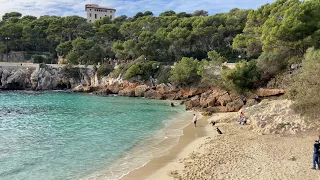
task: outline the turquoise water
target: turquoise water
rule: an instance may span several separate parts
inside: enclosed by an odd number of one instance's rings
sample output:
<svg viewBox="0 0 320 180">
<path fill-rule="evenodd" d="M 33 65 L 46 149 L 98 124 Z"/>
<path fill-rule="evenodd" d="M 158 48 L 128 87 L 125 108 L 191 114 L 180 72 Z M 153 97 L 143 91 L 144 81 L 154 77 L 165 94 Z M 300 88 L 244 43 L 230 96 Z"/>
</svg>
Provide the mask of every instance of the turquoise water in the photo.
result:
<svg viewBox="0 0 320 180">
<path fill-rule="evenodd" d="M 61 92 L 2 92 L 0 98 L 0 180 L 37 180 L 76 179 L 117 179 L 137 166 L 141 166 L 154 156 L 160 155 L 163 150 L 157 148 L 157 143 L 168 137 L 168 132 L 163 131 L 164 127 L 179 114 L 183 113 L 183 107 L 169 107 L 168 102 L 145 99 L 117 97 L 100 97 L 92 95 Z M 179 132 L 171 131 L 172 135 L 178 135 Z M 150 147 L 156 149 L 155 151 L 150 151 Z"/>
</svg>

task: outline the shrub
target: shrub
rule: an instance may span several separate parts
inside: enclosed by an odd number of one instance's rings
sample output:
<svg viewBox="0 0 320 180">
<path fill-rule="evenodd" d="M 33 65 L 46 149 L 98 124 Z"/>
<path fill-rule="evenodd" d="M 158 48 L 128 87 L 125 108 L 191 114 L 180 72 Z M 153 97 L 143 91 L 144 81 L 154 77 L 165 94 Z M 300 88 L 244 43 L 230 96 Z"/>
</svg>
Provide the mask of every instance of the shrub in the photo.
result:
<svg viewBox="0 0 320 180">
<path fill-rule="evenodd" d="M 170 66 L 160 66 L 159 70 L 155 76 L 155 79 L 156 77 L 158 83 L 168 83 L 169 81 L 170 74 L 171 68 Z"/>
<path fill-rule="evenodd" d="M 295 104 L 291 107 L 299 113 L 308 117 L 315 118 L 319 118 L 318 113 L 319 115 L 320 103 L 320 96 L 317 95 L 320 91 L 320 73 L 319 75 L 320 67 L 320 50 L 316 50 L 311 48 L 306 51 L 304 60 L 302 62 L 302 71 L 295 79 L 293 84 L 288 93 L 289 98 L 295 100 Z"/>
<path fill-rule="evenodd" d="M 45 63 L 45 58 L 43 56 L 39 55 L 34 55 L 33 59 L 33 63 Z"/>
<path fill-rule="evenodd" d="M 102 78 L 101 77 L 109 75 L 114 69 L 112 65 L 105 63 L 107 64 L 103 64 L 98 68 L 97 73 L 98 78 Z"/>
<path fill-rule="evenodd" d="M 140 64 L 133 64 L 126 72 L 124 76 L 124 79 L 129 79 L 133 77 L 142 75 L 143 72 L 139 65 Z"/>
<path fill-rule="evenodd" d="M 259 68 L 261 72 L 261 78 L 262 84 L 266 84 L 270 79 L 274 77 L 278 74 L 283 70 L 285 69 L 288 63 L 288 61 L 285 56 L 280 53 L 276 53 L 275 52 L 271 53 L 264 53 L 259 57 L 257 61 L 257 65 Z"/>
<path fill-rule="evenodd" d="M 81 77 L 80 68 L 78 67 L 74 67 L 71 65 L 65 65 L 62 69 L 61 71 L 62 75 L 68 78 L 73 78 L 79 80 Z"/>
<path fill-rule="evenodd" d="M 201 83 L 203 83 L 206 85 L 213 85 L 218 83 L 221 78 L 221 68 L 216 62 L 212 61 L 202 60 L 199 64 L 197 73 L 200 77 L 201 75 Z"/>
<path fill-rule="evenodd" d="M 152 61 L 148 61 L 150 62 L 142 63 L 136 63 L 130 66 L 130 67 L 126 72 L 124 76 L 124 79 L 127 79 L 136 78 L 140 80 L 149 80 L 150 77 L 155 75 L 156 71 L 157 72 L 160 65 L 160 63 L 158 62 Z"/>
<path fill-rule="evenodd" d="M 226 70 L 222 72 L 222 76 L 225 86 L 229 89 L 234 90 L 240 93 L 250 90 L 255 88 L 255 83 L 259 80 L 260 76 L 260 73 L 256 65 L 256 61 L 245 62 L 247 61 L 242 61 L 238 63 L 237 63 L 234 69 L 232 69 Z"/>
<path fill-rule="evenodd" d="M 220 64 L 227 61 L 227 59 L 219 54 L 218 52 L 214 51 L 209 51 L 207 54 L 207 55 L 209 59 L 217 64 Z"/>
<path fill-rule="evenodd" d="M 181 61 L 176 63 L 172 69 L 171 71 L 171 75 L 169 79 L 169 81 L 170 81 L 178 85 L 190 85 L 195 82 L 199 82 L 197 81 L 201 78 L 200 77 L 197 73 L 199 62 L 197 59 L 183 57 Z"/>
</svg>

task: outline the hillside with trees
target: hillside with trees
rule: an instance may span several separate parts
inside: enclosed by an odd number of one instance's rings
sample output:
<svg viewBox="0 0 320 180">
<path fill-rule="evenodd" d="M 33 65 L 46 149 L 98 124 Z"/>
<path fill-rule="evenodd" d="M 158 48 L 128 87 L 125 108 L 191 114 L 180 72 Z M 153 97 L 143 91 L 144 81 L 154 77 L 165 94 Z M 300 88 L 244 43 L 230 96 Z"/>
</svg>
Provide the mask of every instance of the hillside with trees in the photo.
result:
<svg viewBox="0 0 320 180">
<path fill-rule="evenodd" d="M 66 58 L 68 64 L 89 64 L 108 63 L 99 70 L 99 76 L 105 76 L 111 72 L 113 77 L 121 77 L 128 80 L 149 81 L 151 77 L 158 80 L 158 83 L 169 82 L 178 86 L 207 85 L 219 85 L 232 90 L 243 92 L 265 86 L 269 80 L 282 73 L 293 64 L 302 64 L 307 49 L 312 48 L 315 52 L 320 46 L 320 0 L 303 1 L 289 0 L 278 0 L 271 4 L 265 4 L 255 10 L 243 10 L 235 8 L 226 13 L 210 15 L 205 10 L 198 10 L 191 14 L 184 12 L 177 13 L 173 11 L 166 11 L 155 17 L 151 11 L 139 12 L 134 16 L 129 18 L 123 15 L 111 20 L 106 17 L 91 24 L 87 23 L 85 18 L 77 16 L 58 17 L 54 16 L 43 16 L 39 17 L 25 16 L 17 12 L 7 13 L 3 16 L 0 25 L 0 52 L 5 52 L 5 37 L 10 37 L 8 43 L 10 51 L 25 51 L 29 57 L 36 57 L 43 54 L 47 58 L 34 58 L 35 62 L 45 63 L 54 60 L 59 56 Z M 233 70 L 226 67 L 221 67 L 221 63 L 228 61 L 239 61 Z M 115 59 L 127 62 L 119 65 L 114 71 L 109 59 Z"/>
</svg>

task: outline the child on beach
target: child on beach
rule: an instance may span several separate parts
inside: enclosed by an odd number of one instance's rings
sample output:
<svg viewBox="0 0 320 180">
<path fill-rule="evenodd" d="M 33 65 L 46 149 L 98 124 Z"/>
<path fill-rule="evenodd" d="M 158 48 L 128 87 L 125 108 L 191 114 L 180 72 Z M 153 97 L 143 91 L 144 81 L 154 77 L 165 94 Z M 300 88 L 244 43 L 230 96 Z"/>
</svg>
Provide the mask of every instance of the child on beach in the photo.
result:
<svg viewBox="0 0 320 180">
<path fill-rule="evenodd" d="M 193 122 L 195 127 L 196 127 L 197 119 L 197 117 L 194 113 Z"/>
</svg>

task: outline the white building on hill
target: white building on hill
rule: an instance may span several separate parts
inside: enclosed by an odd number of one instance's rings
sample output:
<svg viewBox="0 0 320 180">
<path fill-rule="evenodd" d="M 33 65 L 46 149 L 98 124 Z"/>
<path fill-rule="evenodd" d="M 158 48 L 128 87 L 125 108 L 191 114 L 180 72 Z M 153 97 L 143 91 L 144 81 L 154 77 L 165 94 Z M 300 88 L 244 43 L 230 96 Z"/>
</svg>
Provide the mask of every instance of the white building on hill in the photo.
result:
<svg viewBox="0 0 320 180">
<path fill-rule="evenodd" d="M 92 23 L 97 20 L 99 20 L 103 18 L 104 17 L 108 17 L 113 20 L 115 17 L 115 15 L 116 9 L 104 7 L 100 6 L 96 4 L 87 4 L 85 5 L 85 9 L 87 16 L 87 22 Z"/>
</svg>

